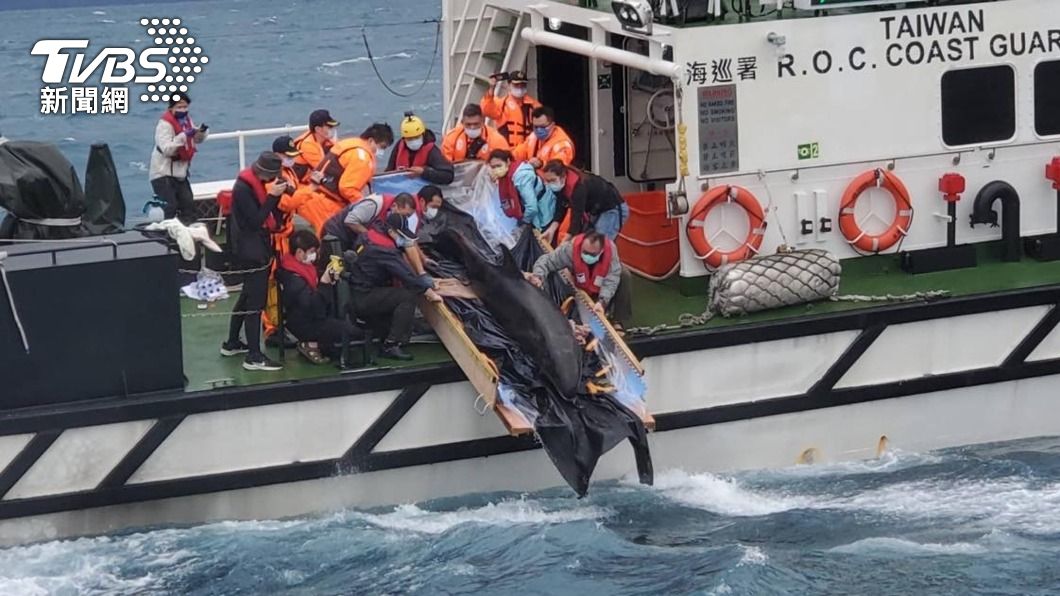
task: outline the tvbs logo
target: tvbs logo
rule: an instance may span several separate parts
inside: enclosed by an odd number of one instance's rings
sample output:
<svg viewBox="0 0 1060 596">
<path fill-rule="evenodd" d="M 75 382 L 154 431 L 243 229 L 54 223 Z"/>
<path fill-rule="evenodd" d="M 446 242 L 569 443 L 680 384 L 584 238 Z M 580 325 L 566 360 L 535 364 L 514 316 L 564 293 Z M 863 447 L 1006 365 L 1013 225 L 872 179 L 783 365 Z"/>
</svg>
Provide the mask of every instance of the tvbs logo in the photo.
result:
<svg viewBox="0 0 1060 596">
<path fill-rule="evenodd" d="M 84 39 L 41 39 L 33 47 L 30 54 L 45 57 L 42 80 L 45 85 L 41 91 L 42 113 L 99 113 L 96 100 L 103 97 L 102 113 L 128 113 L 128 88 L 115 85 L 146 85 L 146 92 L 139 96 L 142 102 L 165 102 L 186 92 L 209 61 L 179 18 L 141 18 L 140 23 L 153 39 L 153 46 L 138 51 L 124 47 L 104 47 L 93 54 L 89 53 L 90 40 Z M 97 75 L 103 88 L 81 86 Z M 67 98 L 72 105 L 73 110 L 67 111 Z"/>
</svg>

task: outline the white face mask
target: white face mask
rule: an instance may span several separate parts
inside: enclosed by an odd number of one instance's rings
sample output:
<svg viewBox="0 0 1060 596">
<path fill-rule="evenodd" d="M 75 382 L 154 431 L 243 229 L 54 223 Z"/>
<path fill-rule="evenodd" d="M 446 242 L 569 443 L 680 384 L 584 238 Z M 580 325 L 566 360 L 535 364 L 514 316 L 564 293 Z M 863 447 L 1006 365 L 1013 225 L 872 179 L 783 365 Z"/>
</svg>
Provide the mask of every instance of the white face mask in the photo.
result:
<svg viewBox="0 0 1060 596">
<path fill-rule="evenodd" d="M 285 156 L 281 158 L 283 166 L 289 168 L 293 167 L 294 163 L 294 158 L 288 157 L 289 156 Z"/>
<path fill-rule="evenodd" d="M 554 182 L 550 182 L 546 183 L 546 187 L 550 190 L 554 192 L 559 192 L 563 190 L 564 184 L 562 180 L 558 180 Z"/>
<path fill-rule="evenodd" d="M 525 96 L 528 90 L 524 87 L 511 87 L 511 95 L 515 98 L 521 98 Z"/>
<path fill-rule="evenodd" d="M 328 130 L 328 135 L 327 135 L 330 140 L 334 141 L 338 140 L 338 132 L 336 128 L 332 128 Z"/>
<path fill-rule="evenodd" d="M 377 147 L 375 154 L 377 158 L 381 158 L 385 157 L 385 155 L 386 149 L 381 147 Z"/>
<path fill-rule="evenodd" d="M 303 263 L 310 264 L 314 263 L 317 259 L 318 255 L 316 251 L 312 251 L 304 254 Z"/>
<path fill-rule="evenodd" d="M 480 125 L 479 127 L 465 127 L 465 132 L 468 138 L 472 139 L 476 139 L 480 137 L 482 133 L 482 129 Z"/>
<path fill-rule="evenodd" d="M 437 207 L 428 207 L 425 211 L 425 215 L 426 219 L 431 220 L 435 218 L 438 214 L 439 210 Z"/>
<path fill-rule="evenodd" d="M 406 139 L 405 141 L 407 148 L 411 151 L 418 151 L 423 146 L 424 142 L 423 137 L 419 137 L 414 139 Z"/>
</svg>

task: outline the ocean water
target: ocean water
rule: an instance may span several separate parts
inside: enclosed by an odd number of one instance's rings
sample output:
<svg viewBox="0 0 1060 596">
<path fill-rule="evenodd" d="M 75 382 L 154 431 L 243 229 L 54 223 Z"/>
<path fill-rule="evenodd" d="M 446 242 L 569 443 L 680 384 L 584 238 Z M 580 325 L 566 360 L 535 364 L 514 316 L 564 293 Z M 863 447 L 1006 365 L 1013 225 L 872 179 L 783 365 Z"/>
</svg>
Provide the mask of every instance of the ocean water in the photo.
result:
<svg viewBox="0 0 1060 596">
<path fill-rule="evenodd" d="M 107 46 L 143 49 L 153 42 L 139 24 L 141 17 L 180 17 L 210 61 L 188 91 L 193 100 L 191 111 L 194 121 L 208 124 L 212 132 L 306 124 L 310 111 L 325 107 L 342 123 L 340 134 L 353 137 L 373 121 L 386 121 L 396 127 L 405 110 L 417 111 L 432 128 L 442 128 L 442 65 L 440 55 L 431 70 L 438 25 L 421 22 L 441 17 L 438 0 L 226 0 L 100 6 L 90 0 L 77 7 L 30 10 L 0 10 L 0 132 L 10 139 L 40 140 L 57 144 L 83 176 L 90 144 L 101 141 L 110 144 L 130 214 L 137 214 L 152 195 L 148 179 L 154 128 L 164 104 L 144 104 L 137 99 L 146 87 L 133 85 L 128 115 L 42 115 L 40 99 L 44 58 L 29 53 L 37 39 L 90 39 L 89 53 Z M 233 179 L 239 170 L 236 140 L 204 142 L 192 166 L 192 181 Z M 361 37 L 362 25 L 381 72 L 391 87 L 404 94 L 415 91 L 426 77 L 427 83 L 414 98 L 404 99 L 387 93 L 374 74 Z M 271 147 L 272 136 L 247 141 L 248 160 Z"/>
<path fill-rule="evenodd" d="M 1056 594 L 1060 586 L 1060 438 L 1050 438 L 957 449 L 928 454 L 889 454 L 879 460 L 723 475 L 661 471 L 654 487 L 641 487 L 632 480 L 600 484 L 580 502 L 561 490 L 527 494 L 487 494 L 366 511 L 345 511 L 295 520 L 215 523 L 191 528 L 163 529 L 0 550 L 0 594 L 708 594 L 727 595 L 818 594 Z"/>
</svg>

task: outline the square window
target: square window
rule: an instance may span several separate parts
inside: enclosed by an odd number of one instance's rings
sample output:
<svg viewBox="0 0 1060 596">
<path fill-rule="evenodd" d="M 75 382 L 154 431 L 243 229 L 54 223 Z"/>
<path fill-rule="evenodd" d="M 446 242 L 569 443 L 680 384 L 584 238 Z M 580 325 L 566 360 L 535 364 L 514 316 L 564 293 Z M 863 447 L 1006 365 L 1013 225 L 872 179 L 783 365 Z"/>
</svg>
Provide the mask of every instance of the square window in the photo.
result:
<svg viewBox="0 0 1060 596">
<path fill-rule="evenodd" d="M 955 70 L 944 73 L 941 80 L 942 132 L 944 143 L 949 146 L 970 145 L 1008 140 L 1014 136 L 1016 124 L 1015 107 L 1015 73 L 1012 67 L 1005 65 Z"/>
<path fill-rule="evenodd" d="M 1039 63 L 1036 67 L 1034 75 L 1035 94 L 1035 128 L 1038 135 L 1045 136 L 1060 135 L 1060 60 Z"/>
</svg>

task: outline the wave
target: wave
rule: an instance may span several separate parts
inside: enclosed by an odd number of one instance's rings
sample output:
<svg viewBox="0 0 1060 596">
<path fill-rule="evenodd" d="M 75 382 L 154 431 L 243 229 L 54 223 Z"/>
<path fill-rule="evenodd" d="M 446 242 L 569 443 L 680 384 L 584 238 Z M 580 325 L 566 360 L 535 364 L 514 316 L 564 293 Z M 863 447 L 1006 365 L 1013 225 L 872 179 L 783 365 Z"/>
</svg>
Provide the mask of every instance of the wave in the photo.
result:
<svg viewBox="0 0 1060 596">
<path fill-rule="evenodd" d="M 325 62 L 321 64 L 321 67 L 328 68 L 332 68 L 347 64 L 353 64 L 358 63 L 367 62 L 371 59 L 367 56 L 358 57 L 331 62 Z M 412 55 L 405 52 L 400 52 L 398 53 L 374 57 L 376 60 L 395 59 L 408 59 L 413 57 Z"/>
<path fill-rule="evenodd" d="M 803 507 L 806 503 L 801 499 L 746 489 L 735 479 L 727 479 L 708 474 L 692 474 L 679 470 L 670 470 L 657 475 L 653 489 L 669 500 L 722 515 L 740 517 L 768 515 Z"/>
<path fill-rule="evenodd" d="M 609 518 L 614 513 L 611 509 L 592 506 L 579 506 L 572 508 L 551 510 L 534 500 L 519 499 L 502 501 L 471 509 L 461 509 L 454 511 L 435 511 L 425 510 L 415 505 L 403 505 L 386 514 L 355 513 L 354 516 L 371 525 L 384 529 L 429 534 L 440 534 L 463 524 L 475 524 L 493 526 L 506 526 L 526 524 L 539 525 L 561 524 L 580 521 Z"/>
<path fill-rule="evenodd" d="M 113 24 L 117 22 L 116 20 L 110 19 L 102 19 L 97 22 L 104 24 Z"/>
<path fill-rule="evenodd" d="M 863 555 L 893 555 L 897 556 L 918 555 L 945 555 L 958 556 L 979 554 L 987 552 L 987 548 L 979 544 L 966 542 L 944 543 L 921 543 L 899 538 L 885 537 L 875 537 L 864 539 L 829 549 L 829 552 Z"/>
</svg>

